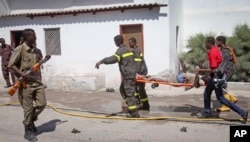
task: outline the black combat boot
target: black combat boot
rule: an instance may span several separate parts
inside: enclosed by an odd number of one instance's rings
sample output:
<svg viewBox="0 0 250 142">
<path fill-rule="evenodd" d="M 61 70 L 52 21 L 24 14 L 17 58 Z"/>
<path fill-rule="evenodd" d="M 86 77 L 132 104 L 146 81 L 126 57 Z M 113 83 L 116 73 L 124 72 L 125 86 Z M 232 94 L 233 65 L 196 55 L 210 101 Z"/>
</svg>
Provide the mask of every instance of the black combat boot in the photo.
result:
<svg viewBox="0 0 250 142">
<path fill-rule="evenodd" d="M 32 130 L 32 126 L 31 125 L 29 126 L 25 126 L 25 131 L 24 138 L 29 141 L 31 142 L 38 141 L 38 140 L 33 131 Z"/>
<path fill-rule="evenodd" d="M 34 121 L 33 121 L 31 125 L 32 132 L 37 132 L 37 127 L 35 126 Z"/>
<path fill-rule="evenodd" d="M 143 103 L 142 101 L 142 106 L 138 109 L 141 110 L 150 111 L 150 105 L 148 101 L 144 101 Z"/>
<path fill-rule="evenodd" d="M 140 113 L 139 115 L 138 109 L 133 109 L 135 110 L 129 110 L 127 116 L 127 117 L 136 118 L 140 118 Z"/>
</svg>

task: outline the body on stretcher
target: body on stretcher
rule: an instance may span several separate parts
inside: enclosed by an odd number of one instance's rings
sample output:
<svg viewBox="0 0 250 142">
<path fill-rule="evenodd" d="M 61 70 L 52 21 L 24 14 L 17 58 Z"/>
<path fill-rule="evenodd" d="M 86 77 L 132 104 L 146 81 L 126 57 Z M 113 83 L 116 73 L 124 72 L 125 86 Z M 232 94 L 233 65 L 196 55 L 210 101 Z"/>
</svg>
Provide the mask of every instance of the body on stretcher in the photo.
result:
<svg viewBox="0 0 250 142">
<path fill-rule="evenodd" d="M 175 87 L 181 87 L 185 86 L 186 87 L 190 87 L 194 85 L 190 83 L 173 83 L 166 81 L 154 81 L 143 79 L 138 79 L 135 81 L 145 83 L 152 83 L 151 88 L 153 88 L 153 89 L 159 86 L 159 84 L 169 85 Z"/>
<path fill-rule="evenodd" d="M 207 81 L 205 81 L 204 77 L 196 75 L 192 73 L 182 73 L 184 74 L 172 75 L 166 75 L 168 74 L 162 75 L 155 75 L 151 76 L 149 75 L 145 76 L 141 75 L 137 75 L 137 80 L 135 81 L 139 82 L 148 83 L 152 83 L 151 88 L 153 88 L 153 89 L 159 86 L 159 84 L 169 85 L 175 87 L 185 87 L 185 90 L 188 90 L 194 87 L 197 88 L 201 86 L 205 86 L 205 85 Z"/>
<path fill-rule="evenodd" d="M 150 76 L 144 76 L 138 75 L 136 79 L 136 82 L 148 83 L 152 83 L 151 88 L 153 88 L 153 89 L 159 86 L 159 84 L 169 85 L 175 87 L 190 87 L 190 89 L 194 87 L 199 88 L 197 87 L 204 86 L 208 83 L 208 80 L 210 80 L 210 77 L 205 76 L 201 77 L 202 76 L 196 76 L 191 74 L 192 77 L 190 77 L 190 74 L 187 81 L 187 77 L 184 75 L 183 75 L 186 80 L 186 82 L 184 83 L 177 83 L 168 81 L 165 79 L 157 79 Z M 213 81 L 216 87 L 226 88 L 227 84 L 226 80 L 226 74 L 223 74 L 223 77 L 220 79 L 216 77 L 213 78 Z"/>
</svg>

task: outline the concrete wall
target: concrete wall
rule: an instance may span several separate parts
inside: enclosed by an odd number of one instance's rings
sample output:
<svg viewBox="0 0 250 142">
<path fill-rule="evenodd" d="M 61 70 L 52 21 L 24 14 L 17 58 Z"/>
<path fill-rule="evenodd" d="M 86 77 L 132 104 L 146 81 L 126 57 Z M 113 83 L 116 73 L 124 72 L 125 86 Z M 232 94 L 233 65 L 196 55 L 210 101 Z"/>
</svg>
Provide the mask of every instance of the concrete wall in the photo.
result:
<svg viewBox="0 0 250 142">
<path fill-rule="evenodd" d="M 170 54 L 169 58 L 170 68 L 175 72 L 179 70 L 179 63 L 178 54 L 182 49 L 184 45 L 183 44 L 183 27 L 184 29 L 183 22 L 183 1 L 181 0 L 169 0 L 169 13 L 170 23 L 169 30 L 170 28 L 169 43 L 169 49 L 171 54 Z"/>
<path fill-rule="evenodd" d="M 120 81 L 120 76 L 117 64 L 108 66 L 102 65 L 98 71 L 94 67 L 96 62 L 104 57 L 112 55 L 117 48 L 113 42 L 113 37 L 121 32 L 118 26 L 126 24 L 143 24 L 144 50 L 145 59 L 146 59 L 150 74 L 155 74 L 167 68 L 172 68 L 173 64 L 169 65 L 172 61 L 170 54 L 174 58 L 174 51 L 169 51 L 169 17 L 168 13 L 169 9 L 168 7 L 164 7 L 160 8 L 154 8 L 151 10 L 146 9 L 132 10 L 128 10 L 123 13 L 120 11 L 96 13 L 96 15 L 90 14 L 79 14 L 76 16 L 68 15 L 51 17 L 47 16 L 43 17 L 35 17 L 33 20 L 26 17 L 12 17 L 0 18 L 0 37 L 4 37 L 7 43 L 10 43 L 10 31 L 15 30 L 22 30 L 26 28 L 31 28 L 35 29 L 37 36 L 37 45 L 45 55 L 45 49 L 44 28 L 53 28 L 60 27 L 61 37 L 61 47 L 62 55 L 58 56 L 52 56 L 52 59 L 45 64 L 43 71 L 44 79 L 46 84 L 55 84 L 57 83 L 62 84 L 61 76 L 67 75 L 71 77 L 74 76 L 73 80 L 79 76 L 84 80 L 85 76 L 91 75 L 95 75 L 105 79 L 105 87 L 111 87 L 118 88 Z M 3 84 L 2 76 L 1 76 L 0 80 Z M 49 3 L 52 5 L 55 3 Z M 11 6 L 13 7 L 13 2 Z"/>
</svg>

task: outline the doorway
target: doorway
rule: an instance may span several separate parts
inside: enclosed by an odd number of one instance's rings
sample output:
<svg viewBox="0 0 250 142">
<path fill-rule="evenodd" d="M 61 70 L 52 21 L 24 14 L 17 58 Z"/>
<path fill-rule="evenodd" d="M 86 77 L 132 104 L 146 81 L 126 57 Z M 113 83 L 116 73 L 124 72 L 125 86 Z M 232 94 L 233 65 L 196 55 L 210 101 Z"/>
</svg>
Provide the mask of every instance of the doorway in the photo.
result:
<svg viewBox="0 0 250 142">
<path fill-rule="evenodd" d="M 143 25 L 141 24 L 135 24 L 131 25 L 120 25 L 120 32 L 124 39 L 124 45 L 125 43 L 126 47 L 129 47 L 129 39 L 133 37 L 137 40 L 137 45 L 140 49 L 142 53 L 144 53 L 143 40 Z"/>
<path fill-rule="evenodd" d="M 22 36 L 22 31 L 10 31 L 11 41 L 11 45 L 15 48 L 20 45 L 20 39 Z"/>
</svg>

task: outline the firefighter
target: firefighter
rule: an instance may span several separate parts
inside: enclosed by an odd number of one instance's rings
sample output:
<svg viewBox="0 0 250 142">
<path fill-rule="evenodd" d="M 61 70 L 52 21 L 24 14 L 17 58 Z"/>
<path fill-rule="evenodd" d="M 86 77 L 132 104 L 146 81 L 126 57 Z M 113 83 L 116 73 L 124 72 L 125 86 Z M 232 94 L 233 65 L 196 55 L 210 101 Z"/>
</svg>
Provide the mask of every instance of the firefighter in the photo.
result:
<svg viewBox="0 0 250 142">
<path fill-rule="evenodd" d="M 12 82 L 14 85 L 15 81 L 14 75 L 13 73 L 7 66 L 13 51 L 14 51 L 14 48 L 9 45 L 8 46 L 5 42 L 5 39 L 4 38 L 0 38 L 1 47 L 0 48 L 0 55 L 2 59 L 2 73 L 4 78 L 6 82 L 6 84 L 5 88 L 11 87 L 12 85 L 9 78 L 9 73 L 11 76 Z"/>
<path fill-rule="evenodd" d="M 120 92 L 124 100 L 125 98 L 128 106 L 128 117 L 140 117 L 140 116 L 138 112 L 138 108 L 136 104 L 136 99 L 134 95 L 135 93 L 135 85 L 136 69 L 136 65 L 134 61 L 134 57 L 133 52 L 131 52 L 129 48 L 126 47 L 123 43 L 123 37 L 120 35 L 118 35 L 114 37 L 114 40 L 115 44 L 118 48 L 115 54 L 109 57 L 104 58 L 98 62 L 96 63 L 95 68 L 99 69 L 99 66 L 102 64 L 113 64 L 118 62 L 120 72 L 122 76 L 122 79 L 120 87 Z M 124 90 L 124 94 L 123 92 L 122 90 Z"/>
<path fill-rule="evenodd" d="M 233 59 L 233 54 L 235 54 L 230 52 L 234 52 L 229 49 L 229 47 L 225 44 L 226 42 L 226 38 L 223 36 L 218 36 L 216 39 L 216 43 L 218 47 L 219 47 L 223 57 L 223 60 L 220 66 L 220 70 L 224 70 L 224 71 L 226 74 L 226 81 L 229 81 L 233 75 L 235 71 L 235 61 Z M 233 95 L 223 90 L 224 96 L 226 99 L 234 103 L 238 102 L 237 101 L 237 98 Z M 221 107 L 216 110 L 220 112 L 226 111 L 230 111 L 230 108 L 225 105 L 221 104 L 223 105 Z"/>
<path fill-rule="evenodd" d="M 132 37 L 132 38 L 129 39 L 129 45 L 132 50 L 133 50 L 134 55 L 134 59 L 136 63 L 137 73 L 140 75 L 147 75 L 148 71 L 147 66 L 142 53 L 138 46 L 136 46 L 136 39 Z M 145 83 L 141 82 L 137 82 L 136 85 L 136 96 L 139 95 L 140 102 L 142 103 L 142 107 L 141 105 L 140 110 L 144 110 L 148 111 L 150 110 L 150 106 L 147 94 L 145 88 Z"/>
</svg>

